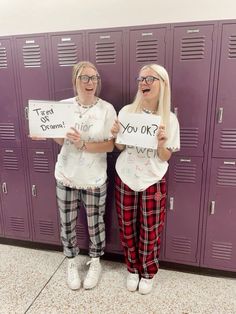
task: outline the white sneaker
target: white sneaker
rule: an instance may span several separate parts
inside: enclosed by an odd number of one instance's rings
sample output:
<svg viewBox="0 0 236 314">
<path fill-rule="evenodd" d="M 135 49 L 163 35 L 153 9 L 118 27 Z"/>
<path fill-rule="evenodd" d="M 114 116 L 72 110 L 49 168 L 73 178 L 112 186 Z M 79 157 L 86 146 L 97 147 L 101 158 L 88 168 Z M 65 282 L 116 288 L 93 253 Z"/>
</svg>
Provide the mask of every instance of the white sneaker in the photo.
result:
<svg viewBox="0 0 236 314">
<path fill-rule="evenodd" d="M 130 271 L 127 277 L 127 281 L 126 284 L 128 291 L 133 292 L 137 290 L 139 282 L 139 274 L 135 273 L 130 273 Z"/>
<path fill-rule="evenodd" d="M 84 289 L 90 289 L 94 288 L 97 284 L 98 283 L 102 268 L 101 267 L 100 260 L 99 256 L 98 258 L 91 258 L 91 259 L 88 263 L 87 261 L 87 265 L 90 265 L 89 270 L 84 281 L 84 285 L 83 283 Z"/>
<path fill-rule="evenodd" d="M 68 258 L 67 276 L 67 283 L 70 289 L 75 290 L 79 289 L 81 285 L 81 281 L 80 280 L 78 271 L 77 266 L 75 259 L 76 258 Z"/>
<path fill-rule="evenodd" d="M 147 294 L 151 292 L 153 286 L 154 278 L 154 277 L 151 279 L 141 278 L 140 282 L 139 283 L 139 293 L 143 294 Z"/>
</svg>

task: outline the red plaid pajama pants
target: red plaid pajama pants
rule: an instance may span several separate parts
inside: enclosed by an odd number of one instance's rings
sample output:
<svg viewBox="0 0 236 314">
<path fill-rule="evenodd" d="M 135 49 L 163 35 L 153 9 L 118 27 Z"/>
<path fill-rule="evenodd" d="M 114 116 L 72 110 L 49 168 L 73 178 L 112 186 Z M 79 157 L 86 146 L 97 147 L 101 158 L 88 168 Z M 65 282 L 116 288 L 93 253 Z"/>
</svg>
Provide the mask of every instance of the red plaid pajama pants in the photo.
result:
<svg viewBox="0 0 236 314">
<path fill-rule="evenodd" d="M 141 192 L 136 192 L 132 190 L 117 176 L 116 179 L 116 207 L 118 215 L 121 242 L 124 249 L 125 259 L 128 271 L 134 273 L 138 273 L 145 278 L 152 278 L 157 273 L 159 266 L 158 260 L 160 249 L 160 235 L 162 231 L 164 223 L 166 203 L 166 182 L 165 178 Z"/>
</svg>

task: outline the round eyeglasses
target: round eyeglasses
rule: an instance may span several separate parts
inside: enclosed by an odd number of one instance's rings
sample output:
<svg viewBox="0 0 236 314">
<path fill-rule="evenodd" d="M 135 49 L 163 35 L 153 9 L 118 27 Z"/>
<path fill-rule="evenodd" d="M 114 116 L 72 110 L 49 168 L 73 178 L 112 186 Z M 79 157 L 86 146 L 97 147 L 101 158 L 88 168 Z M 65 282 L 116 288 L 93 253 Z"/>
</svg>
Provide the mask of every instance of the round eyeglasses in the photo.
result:
<svg viewBox="0 0 236 314">
<path fill-rule="evenodd" d="M 140 83 L 144 81 L 145 81 L 145 83 L 149 85 L 153 84 L 154 81 L 159 80 L 160 80 L 159 78 L 152 76 L 147 76 L 145 77 L 139 77 L 135 80 L 139 83 Z"/>
<path fill-rule="evenodd" d="M 100 77 L 97 75 L 87 76 L 89 75 L 80 75 L 76 77 L 79 79 L 84 83 L 89 83 L 90 79 L 93 83 L 97 83 L 99 81 Z"/>
</svg>

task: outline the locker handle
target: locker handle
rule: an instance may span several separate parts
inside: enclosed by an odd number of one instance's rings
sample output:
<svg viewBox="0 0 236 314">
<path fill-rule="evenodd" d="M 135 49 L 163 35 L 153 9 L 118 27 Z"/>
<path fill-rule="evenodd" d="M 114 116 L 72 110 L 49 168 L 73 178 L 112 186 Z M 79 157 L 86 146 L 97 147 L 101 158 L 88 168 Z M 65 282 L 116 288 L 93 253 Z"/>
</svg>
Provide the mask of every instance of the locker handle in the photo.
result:
<svg viewBox="0 0 236 314">
<path fill-rule="evenodd" d="M 28 109 L 27 105 L 24 109 L 25 117 L 26 120 L 28 120 Z"/>
<path fill-rule="evenodd" d="M 170 210 L 174 210 L 174 197 L 170 197 L 169 200 L 169 208 Z"/>
<path fill-rule="evenodd" d="M 232 161 L 224 161 L 224 165 L 235 165 L 235 161 L 230 162 Z"/>
<path fill-rule="evenodd" d="M 7 194 L 8 193 L 7 189 L 7 185 L 5 181 L 2 185 L 2 190 L 4 194 Z"/>
<path fill-rule="evenodd" d="M 210 214 L 213 215 L 215 214 L 215 201 L 211 201 L 210 210 Z"/>
<path fill-rule="evenodd" d="M 32 196 L 34 197 L 38 196 L 37 195 L 36 185 L 32 185 Z"/>
<path fill-rule="evenodd" d="M 181 162 L 186 162 L 191 163 L 191 159 L 185 159 L 181 158 L 180 161 Z"/>
<path fill-rule="evenodd" d="M 220 107 L 218 111 L 218 123 L 222 123 L 223 119 L 223 107 Z"/>
</svg>

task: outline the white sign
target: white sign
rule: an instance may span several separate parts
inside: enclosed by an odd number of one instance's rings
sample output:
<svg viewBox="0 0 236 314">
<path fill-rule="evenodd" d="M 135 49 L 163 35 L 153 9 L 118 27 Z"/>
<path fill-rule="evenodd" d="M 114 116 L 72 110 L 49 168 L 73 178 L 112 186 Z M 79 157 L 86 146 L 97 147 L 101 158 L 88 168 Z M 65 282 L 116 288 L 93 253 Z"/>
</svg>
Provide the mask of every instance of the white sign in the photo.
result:
<svg viewBox="0 0 236 314">
<path fill-rule="evenodd" d="M 74 127 L 76 122 L 76 117 L 75 113 L 77 106 L 73 103 L 61 102 L 49 101 L 33 100 L 29 100 L 29 110 L 28 114 L 29 120 L 29 129 L 30 137 L 58 138 L 64 138 L 71 127 Z"/>
<path fill-rule="evenodd" d="M 130 145 L 140 147 L 156 149 L 157 147 L 157 132 L 160 125 L 160 120 L 161 120 L 160 116 L 154 115 L 143 114 L 135 113 L 129 113 L 121 112 L 118 117 L 120 125 L 120 130 L 117 136 L 116 143 L 121 144 Z"/>
</svg>

